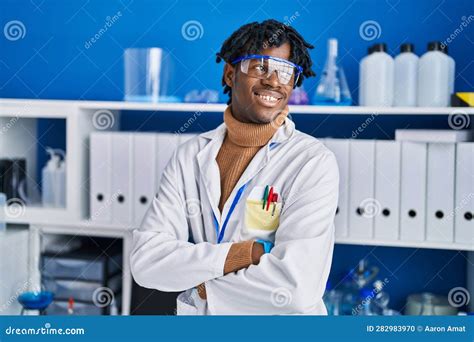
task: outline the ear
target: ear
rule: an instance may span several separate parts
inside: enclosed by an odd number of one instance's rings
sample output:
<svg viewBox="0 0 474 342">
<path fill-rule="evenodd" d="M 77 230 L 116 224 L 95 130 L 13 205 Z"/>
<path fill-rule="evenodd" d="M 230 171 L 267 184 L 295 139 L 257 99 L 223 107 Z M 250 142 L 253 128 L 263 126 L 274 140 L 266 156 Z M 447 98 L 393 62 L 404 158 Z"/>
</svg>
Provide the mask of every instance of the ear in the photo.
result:
<svg viewBox="0 0 474 342">
<path fill-rule="evenodd" d="M 224 83 L 228 86 L 232 88 L 233 86 L 235 73 L 235 69 L 231 64 L 227 63 L 226 63 L 224 67 L 223 82 Z"/>
</svg>

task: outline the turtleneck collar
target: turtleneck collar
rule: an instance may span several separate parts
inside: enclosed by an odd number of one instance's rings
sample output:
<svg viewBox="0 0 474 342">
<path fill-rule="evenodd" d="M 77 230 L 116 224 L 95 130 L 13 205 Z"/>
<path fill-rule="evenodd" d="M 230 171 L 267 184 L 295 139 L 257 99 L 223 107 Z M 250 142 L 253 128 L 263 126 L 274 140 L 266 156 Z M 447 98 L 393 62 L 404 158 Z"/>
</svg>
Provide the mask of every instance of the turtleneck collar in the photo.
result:
<svg viewBox="0 0 474 342">
<path fill-rule="evenodd" d="M 231 106 L 228 106 L 224 113 L 224 120 L 227 130 L 227 134 L 230 141 L 239 146 L 246 147 L 260 147 L 266 145 L 278 129 L 283 123 L 289 111 L 288 106 L 271 122 L 266 124 L 244 123 L 239 121 L 232 115 Z"/>
</svg>

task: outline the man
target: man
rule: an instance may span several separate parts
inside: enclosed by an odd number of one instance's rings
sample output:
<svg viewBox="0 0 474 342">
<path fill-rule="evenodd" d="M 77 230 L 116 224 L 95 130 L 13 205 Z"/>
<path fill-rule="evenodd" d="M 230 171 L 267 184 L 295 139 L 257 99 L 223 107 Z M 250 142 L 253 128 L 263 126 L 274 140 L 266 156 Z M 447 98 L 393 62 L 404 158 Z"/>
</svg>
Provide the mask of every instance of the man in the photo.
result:
<svg viewBox="0 0 474 342">
<path fill-rule="evenodd" d="M 287 104 L 293 88 L 302 84 L 303 79 L 314 75 L 308 49 L 312 47 L 294 29 L 274 20 L 243 25 L 226 40 L 217 56 L 217 62 L 225 61 L 223 80 L 224 92 L 229 94 L 229 105 L 224 113 L 224 123 L 212 131 L 204 133 L 179 147 L 164 171 L 158 193 L 145 217 L 141 228 L 134 232 L 134 246 L 131 256 L 132 274 L 139 285 L 163 291 L 186 291 L 178 296 L 178 314 L 327 314 L 322 298 L 330 269 L 334 242 L 334 217 L 337 205 L 339 173 L 334 155 L 316 139 L 297 130 L 289 118 Z"/>
</svg>

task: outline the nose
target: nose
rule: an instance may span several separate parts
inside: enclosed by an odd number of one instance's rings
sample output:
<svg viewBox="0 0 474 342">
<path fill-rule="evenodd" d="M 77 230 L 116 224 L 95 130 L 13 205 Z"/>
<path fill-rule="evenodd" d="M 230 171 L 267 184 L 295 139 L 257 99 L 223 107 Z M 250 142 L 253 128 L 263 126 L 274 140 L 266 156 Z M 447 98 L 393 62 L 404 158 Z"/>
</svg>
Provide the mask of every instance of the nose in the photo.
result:
<svg viewBox="0 0 474 342">
<path fill-rule="evenodd" d="M 270 77 L 263 79 L 262 82 L 263 84 L 273 88 L 276 88 L 280 86 L 279 80 L 278 77 L 277 72 L 276 70 L 271 73 Z"/>
</svg>

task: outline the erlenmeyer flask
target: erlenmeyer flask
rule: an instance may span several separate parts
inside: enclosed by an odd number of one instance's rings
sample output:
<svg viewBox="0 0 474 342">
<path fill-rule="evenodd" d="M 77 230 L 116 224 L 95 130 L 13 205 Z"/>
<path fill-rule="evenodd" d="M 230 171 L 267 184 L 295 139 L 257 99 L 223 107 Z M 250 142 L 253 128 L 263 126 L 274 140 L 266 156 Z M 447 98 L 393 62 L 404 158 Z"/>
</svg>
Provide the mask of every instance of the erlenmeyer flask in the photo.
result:
<svg viewBox="0 0 474 342">
<path fill-rule="evenodd" d="M 338 43 L 337 39 L 328 39 L 328 53 L 324 69 L 320 80 L 316 90 L 314 101 L 313 101 L 315 105 L 352 105 L 352 100 L 351 95 L 347 83 L 344 71 L 337 61 L 338 51 Z"/>
</svg>

